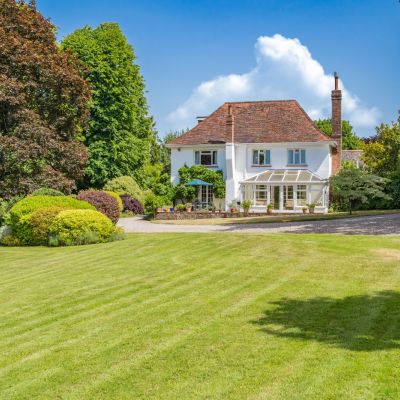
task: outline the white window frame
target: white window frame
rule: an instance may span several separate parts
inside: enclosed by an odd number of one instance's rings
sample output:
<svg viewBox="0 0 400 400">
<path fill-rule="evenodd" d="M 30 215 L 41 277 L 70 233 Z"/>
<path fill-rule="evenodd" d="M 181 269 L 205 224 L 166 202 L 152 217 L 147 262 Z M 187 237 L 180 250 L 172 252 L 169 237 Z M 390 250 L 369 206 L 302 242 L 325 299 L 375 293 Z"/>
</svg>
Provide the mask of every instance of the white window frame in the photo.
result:
<svg viewBox="0 0 400 400">
<path fill-rule="evenodd" d="M 255 166 L 271 166 L 271 153 L 270 149 L 253 149 L 252 152 L 252 165 Z M 260 163 L 260 154 L 263 154 L 264 163 Z M 267 156 L 268 153 L 268 163 L 266 162 Z"/>
<path fill-rule="evenodd" d="M 196 150 L 194 154 L 195 164 L 196 165 L 202 165 L 208 167 L 217 167 L 218 165 L 218 150 Z M 202 161 L 202 155 L 206 155 L 211 157 L 211 164 L 203 164 Z"/>
<path fill-rule="evenodd" d="M 288 149 L 287 153 L 288 161 L 288 166 L 299 166 L 299 165 L 303 166 L 307 165 L 306 153 L 306 149 L 300 148 L 296 148 L 292 149 Z M 298 161 L 300 162 L 296 162 L 296 155 L 298 155 Z M 292 157 L 290 156 L 292 153 Z"/>
<path fill-rule="evenodd" d="M 298 184 L 296 188 L 296 201 L 298 206 L 306 206 L 306 205 L 308 202 L 308 185 L 304 184 Z M 299 196 L 300 193 L 304 193 L 305 194 L 305 198 L 304 199 L 300 198 L 304 196 Z"/>
</svg>

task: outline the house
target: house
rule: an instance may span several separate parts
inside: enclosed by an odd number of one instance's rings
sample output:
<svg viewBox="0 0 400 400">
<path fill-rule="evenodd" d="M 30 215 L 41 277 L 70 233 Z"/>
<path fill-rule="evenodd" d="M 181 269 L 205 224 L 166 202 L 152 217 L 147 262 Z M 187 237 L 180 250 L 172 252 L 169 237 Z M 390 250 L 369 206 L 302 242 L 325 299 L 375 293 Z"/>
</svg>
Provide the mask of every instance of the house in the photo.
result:
<svg viewBox="0 0 400 400">
<path fill-rule="evenodd" d="M 363 150 L 342 150 L 342 161 L 345 161 L 351 163 L 357 168 L 361 168 L 364 164 L 363 159 L 362 161 Z"/>
<path fill-rule="evenodd" d="M 316 212 L 327 212 L 329 204 L 329 177 L 340 169 L 342 136 L 341 127 L 341 93 L 338 76 L 335 72 L 334 90 L 332 90 L 332 118 L 333 136 L 329 137 L 319 130 L 296 100 L 234 102 L 224 103 L 209 116 L 198 118 L 198 124 L 192 129 L 170 142 L 168 146 L 171 150 L 171 180 L 174 185 L 179 183 L 178 170 L 183 166 L 202 165 L 214 170 L 222 170 L 226 185 L 226 199 L 214 199 L 211 187 L 200 187 L 198 201 L 205 204 L 212 202 L 217 206 L 222 203 L 226 210 L 232 203 L 239 205 L 245 198 L 252 201 L 252 212 L 265 212 L 268 205 L 272 205 L 274 212 L 285 212 L 290 213 L 301 212 L 305 205 L 313 203 L 317 205 Z"/>
</svg>

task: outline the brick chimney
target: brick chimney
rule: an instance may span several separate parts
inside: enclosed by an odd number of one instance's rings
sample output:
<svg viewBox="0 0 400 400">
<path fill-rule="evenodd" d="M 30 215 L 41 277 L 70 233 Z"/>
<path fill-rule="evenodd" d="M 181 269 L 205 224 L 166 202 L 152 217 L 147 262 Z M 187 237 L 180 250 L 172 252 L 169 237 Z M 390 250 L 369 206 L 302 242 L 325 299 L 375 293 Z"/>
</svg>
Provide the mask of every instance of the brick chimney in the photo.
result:
<svg viewBox="0 0 400 400">
<path fill-rule="evenodd" d="M 234 118 L 232 112 L 232 105 L 230 104 L 228 104 L 228 113 L 226 121 L 226 129 L 227 137 L 230 138 L 231 138 L 231 143 L 234 143 Z"/>
<path fill-rule="evenodd" d="M 334 75 L 335 81 L 335 87 L 331 94 L 332 106 L 332 115 L 331 119 L 332 125 L 332 138 L 337 144 L 337 148 L 333 149 L 332 158 L 332 174 L 336 174 L 339 170 L 341 165 L 342 153 L 342 122 L 341 118 L 342 98 L 342 94 L 339 88 L 339 76 L 335 71 Z"/>
</svg>

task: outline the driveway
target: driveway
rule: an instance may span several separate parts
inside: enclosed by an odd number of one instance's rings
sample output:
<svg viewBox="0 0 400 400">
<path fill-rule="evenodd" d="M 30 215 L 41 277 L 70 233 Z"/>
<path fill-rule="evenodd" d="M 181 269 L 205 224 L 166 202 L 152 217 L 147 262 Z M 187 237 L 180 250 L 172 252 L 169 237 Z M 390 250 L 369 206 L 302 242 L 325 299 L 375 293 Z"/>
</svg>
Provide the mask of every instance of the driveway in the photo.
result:
<svg viewBox="0 0 400 400">
<path fill-rule="evenodd" d="M 158 224 L 147 221 L 140 217 L 126 218 L 120 220 L 118 225 L 124 228 L 127 233 L 150 233 L 173 232 L 181 233 L 184 232 L 194 232 L 198 233 L 207 232 L 233 232 L 256 233 L 327 233 L 381 235 L 390 234 L 400 235 L 400 214 L 389 214 L 385 215 L 358 217 L 333 220 L 275 223 L 241 224 L 213 225 L 186 225 Z"/>
</svg>

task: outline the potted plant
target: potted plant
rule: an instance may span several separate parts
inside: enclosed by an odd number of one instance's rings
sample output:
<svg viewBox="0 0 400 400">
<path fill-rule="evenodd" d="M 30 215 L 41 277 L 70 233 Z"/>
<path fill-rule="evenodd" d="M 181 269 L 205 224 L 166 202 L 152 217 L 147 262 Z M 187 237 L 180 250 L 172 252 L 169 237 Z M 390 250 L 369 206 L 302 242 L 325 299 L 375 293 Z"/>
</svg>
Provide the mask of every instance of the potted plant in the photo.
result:
<svg viewBox="0 0 400 400">
<path fill-rule="evenodd" d="M 303 214 L 308 214 L 309 212 L 309 208 L 306 206 L 305 206 L 302 208 Z"/>
<path fill-rule="evenodd" d="M 309 208 L 309 212 L 310 214 L 314 214 L 316 205 L 315 203 L 309 203 L 311 204 L 307 204 L 308 208 Z"/>
<path fill-rule="evenodd" d="M 187 203 L 186 206 L 186 212 L 191 212 L 192 210 L 192 203 Z"/>
<path fill-rule="evenodd" d="M 249 210 L 252 204 L 251 200 L 243 200 L 241 206 L 242 204 L 242 207 L 244 211 L 245 216 L 248 216 L 249 212 Z"/>
<path fill-rule="evenodd" d="M 233 213 L 237 213 L 236 202 L 237 201 L 232 201 L 229 205 L 230 211 L 233 215 Z"/>
<path fill-rule="evenodd" d="M 178 212 L 182 212 L 186 211 L 186 205 L 184 204 L 178 204 L 176 207 L 176 211 Z"/>
<path fill-rule="evenodd" d="M 267 209 L 267 214 L 271 215 L 273 211 L 273 204 L 268 204 Z"/>
</svg>

